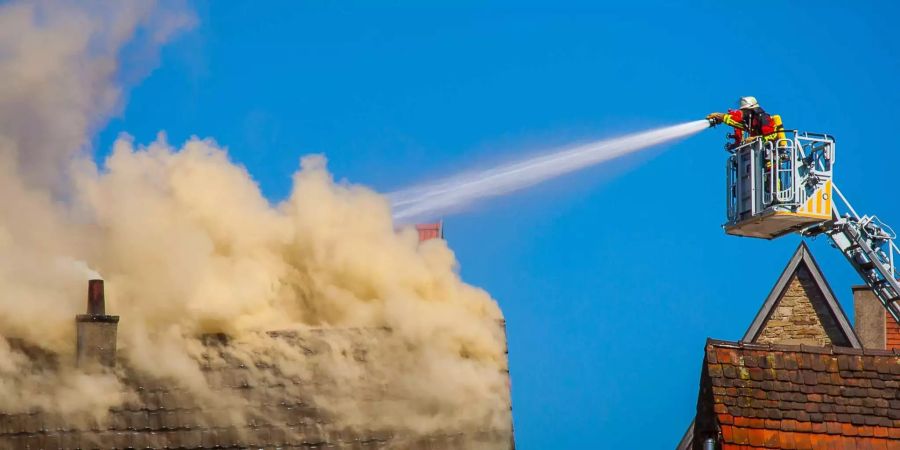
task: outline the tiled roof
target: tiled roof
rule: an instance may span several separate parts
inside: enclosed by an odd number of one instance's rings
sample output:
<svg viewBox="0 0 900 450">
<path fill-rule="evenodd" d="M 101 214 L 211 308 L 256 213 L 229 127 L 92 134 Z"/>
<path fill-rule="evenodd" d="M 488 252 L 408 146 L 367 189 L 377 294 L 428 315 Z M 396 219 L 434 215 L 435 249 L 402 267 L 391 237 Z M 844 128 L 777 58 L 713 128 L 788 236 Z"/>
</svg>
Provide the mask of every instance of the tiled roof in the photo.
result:
<svg viewBox="0 0 900 450">
<path fill-rule="evenodd" d="M 4 413 L 0 404 L 0 449 L 152 448 L 156 449 L 293 448 L 332 448 L 365 449 L 388 448 L 419 449 L 447 449 L 472 448 L 505 450 L 513 448 L 510 416 L 510 428 L 498 429 L 487 426 L 471 429 L 451 429 L 424 434 L 399 429 L 348 426 L 324 409 L 317 407 L 314 399 L 326 394 L 327 381 L 282 373 L 279 367 L 251 363 L 232 354 L 235 345 L 222 335 L 210 335 L 205 341 L 208 357 L 200 366 L 209 386 L 225 402 L 219 407 L 227 409 L 232 401 L 246 413 L 239 422 L 207 410 L 187 391 L 164 381 L 140 376 L 124 368 L 122 382 L 133 388 L 137 397 L 111 410 L 105 421 L 82 420 L 36 411 L 28 413 Z M 379 329 L 337 329 L 333 330 L 302 330 L 266 333 L 269 338 L 285 342 L 312 357 L 330 352 L 330 342 L 349 340 L 351 357 L 363 365 L 368 357 L 366 343 L 390 331 Z M 377 392 L 361 392 L 361 400 L 378 404 L 386 394 L 376 387 Z M 34 354 L 31 358 L 52 360 L 51 356 Z"/>
<path fill-rule="evenodd" d="M 694 448 L 699 448 L 703 439 L 720 431 L 723 448 L 865 448 L 900 449 L 900 351 L 866 350 L 837 347 L 821 347 L 739 343 L 709 340 L 706 346 L 695 430 Z"/>
</svg>

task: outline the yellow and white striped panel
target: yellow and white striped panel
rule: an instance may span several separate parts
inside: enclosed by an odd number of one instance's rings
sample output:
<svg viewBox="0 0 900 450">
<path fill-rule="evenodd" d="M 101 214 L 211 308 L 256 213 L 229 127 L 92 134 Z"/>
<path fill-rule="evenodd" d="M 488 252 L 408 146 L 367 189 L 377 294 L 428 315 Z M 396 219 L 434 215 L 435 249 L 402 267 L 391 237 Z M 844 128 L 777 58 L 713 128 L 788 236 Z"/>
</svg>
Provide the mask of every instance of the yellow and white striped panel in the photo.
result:
<svg viewBox="0 0 900 450">
<path fill-rule="evenodd" d="M 824 185 L 813 192 L 802 207 L 797 210 L 797 213 L 805 215 L 820 217 L 825 218 L 830 218 L 832 213 L 832 183 L 829 179 Z"/>
</svg>

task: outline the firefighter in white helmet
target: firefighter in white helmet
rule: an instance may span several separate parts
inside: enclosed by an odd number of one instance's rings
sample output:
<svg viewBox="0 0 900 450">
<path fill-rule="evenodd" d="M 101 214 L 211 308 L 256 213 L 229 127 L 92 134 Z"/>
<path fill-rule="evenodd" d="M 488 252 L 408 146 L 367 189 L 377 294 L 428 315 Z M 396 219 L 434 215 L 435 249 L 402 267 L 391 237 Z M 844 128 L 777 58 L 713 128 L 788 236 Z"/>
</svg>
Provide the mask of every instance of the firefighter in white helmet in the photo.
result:
<svg viewBox="0 0 900 450">
<path fill-rule="evenodd" d="M 734 133 L 730 136 L 735 140 L 727 145 L 727 149 L 733 149 L 749 141 L 759 138 L 764 142 L 776 142 L 780 138 L 784 138 L 784 132 L 780 116 L 767 114 L 759 105 L 755 97 L 749 96 L 739 98 L 737 110 L 730 110 L 726 113 L 710 113 L 707 118 L 713 126 L 723 123 L 734 128 Z M 762 162 L 764 182 L 764 189 L 769 190 L 770 179 L 775 176 L 773 169 L 773 159 L 783 163 L 786 159 L 787 154 L 774 149 L 774 152 L 765 152 L 765 156 Z M 776 189 L 781 190 L 782 180 L 776 178 Z M 772 202 L 777 202 L 777 197 L 771 194 Z"/>
<path fill-rule="evenodd" d="M 735 147 L 747 141 L 760 136 L 763 140 L 768 141 L 776 139 L 781 128 L 780 117 L 768 115 L 759 105 L 755 97 L 748 96 L 739 98 L 738 109 L 722 113 L 715 112 L 708 115 L 707 119 L 714 125 L 724 123 L 734 128 L 734 143 L 729 147 Z"/>
</svg>

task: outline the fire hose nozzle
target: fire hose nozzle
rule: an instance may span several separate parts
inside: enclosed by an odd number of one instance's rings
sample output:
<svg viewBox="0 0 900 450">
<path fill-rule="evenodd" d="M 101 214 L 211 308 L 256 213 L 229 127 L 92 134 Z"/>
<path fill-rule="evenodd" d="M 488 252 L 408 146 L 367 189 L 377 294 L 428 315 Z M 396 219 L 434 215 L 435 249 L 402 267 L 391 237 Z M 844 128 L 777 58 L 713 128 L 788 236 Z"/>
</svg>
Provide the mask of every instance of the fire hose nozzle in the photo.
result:
<svg viewBox="0 0 900 450">
<path fill-rule="evenodd" d="M 714 127 L 723 121 L 723 118 L 724 114 L 716 112 L 715 112 L 708 114 L 705 118 L 709 123 L 709 127 Z"/>
</svg>

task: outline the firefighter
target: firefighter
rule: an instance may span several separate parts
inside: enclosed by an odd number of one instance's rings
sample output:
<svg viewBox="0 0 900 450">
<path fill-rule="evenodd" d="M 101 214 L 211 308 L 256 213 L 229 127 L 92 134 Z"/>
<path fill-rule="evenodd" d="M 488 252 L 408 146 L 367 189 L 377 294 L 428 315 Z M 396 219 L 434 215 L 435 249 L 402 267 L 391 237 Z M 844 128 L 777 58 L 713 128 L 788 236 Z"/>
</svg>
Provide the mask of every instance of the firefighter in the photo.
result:
<svg viewBox="0 0 900 450">
<path fill-rule="evenodd" d="M 707 117 L 713 127 L 721 122 L 734 128 L 734 133 L 729 135 L 735 140 L 726 147 L 730 150 L 759 137 L 765 142 L 774 141 L 785 136 L 780 116 L 776 115 L 770 115 L 760 107 L 755 97 L 749 96 L 739 98 L 737 110 L 730 110 L 726 113 L 711 112 Z M 763 163 L 766 178 L 770 177 L 773 162 L 768 153 Z M 781 184 L 779 179 L 778 190 Z"/>
<path fill-rule="evenodd" d="M 776 140 L 780 126 L 777 122 L 780 117 L 768 115 L 759 105 L 755 97 L 749 96 L 738 99 L 738 110 L 730 110 L 726 114 L 715 112 L 708 115 L 707 119 L 714 125 L 724 123 L 734 128 L 734 142 L 729 146 L 732 148 L 759 136 L 765 141 Z"/>
</svg>

